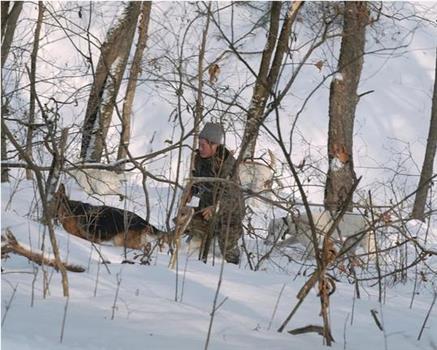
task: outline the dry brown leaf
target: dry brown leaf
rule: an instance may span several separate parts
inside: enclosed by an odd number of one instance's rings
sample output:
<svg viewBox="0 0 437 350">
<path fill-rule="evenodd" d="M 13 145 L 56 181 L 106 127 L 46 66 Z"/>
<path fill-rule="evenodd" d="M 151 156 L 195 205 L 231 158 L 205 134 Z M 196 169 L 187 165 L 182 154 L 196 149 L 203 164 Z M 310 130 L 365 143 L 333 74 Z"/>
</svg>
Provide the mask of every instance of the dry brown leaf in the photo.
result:
<svg viewBox="0 0 437 350">
<path fill-rule="evenodd" d="M 314 64 L 314 65 L 319 69 L 320 73 L 324 65 L 324 61 L 322 60 L 320 60 Z"/>
<path fill-rule="evenodd" d="M 218 80 L 218 76 L 220 72 L 220 66 L 219 68 L 218 64 L 211 64 L 208 69 L 209 77 L 209 81 L 212 85 L 213 84 Z"/>
<path fill-rule="evenodd" d="M 386 225 L 392 222 L 393 221 L 391 216 L 390 213 L 386 212 L 387 213 L 383 213 L 380 218 L 382 222 Z"/>
</svg>

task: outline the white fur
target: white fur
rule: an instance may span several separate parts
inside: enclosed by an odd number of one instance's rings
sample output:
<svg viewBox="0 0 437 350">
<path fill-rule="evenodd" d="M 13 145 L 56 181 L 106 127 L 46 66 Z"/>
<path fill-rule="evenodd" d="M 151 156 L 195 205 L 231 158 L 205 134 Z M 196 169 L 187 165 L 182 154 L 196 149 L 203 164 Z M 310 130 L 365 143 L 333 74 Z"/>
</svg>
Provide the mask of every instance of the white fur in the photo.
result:
<svg viewBox="0 0 437 350">
<path fill-rule="evenodd" d="M 263 164 L 254 162 L 245 162 L 240 164 L 239 169 L 239 175 L 242 187 L 246 190 L 250 190 L 256 193 L 271 189 L 271 185 L 273 177 L 273 172 L 271 168 Z"/>
<path fill-rule="evenodd" d="M 122 185 L 122 181 L 126 181 L 124 173 L 117 173 L 110 171 L 102 169 L 80 169 L 76 170 L 72 170 L 70 173 L 76 180 L 79 184 L 88 194 L 109 195 L 122 195 L 124 191 Z"/>
<path fill-rule="evenodd" d="M 271 220 L 268 227 L 268 234 L 266 238 L 266 242 L 271 244 L 278 243 L 283 246 L 299 243 L 306 247 L 311 248 L 311 232 L 308 217 L 305 213 L 294 217 L 291 214 L 284 218 L 276 218 Z M 339 241 L 339 230 L 343 241 L 357 234 L 356 239 L 352 238 L 348 242 L 348 246 L 353 245 L 357 240 L 361 238 L 360 232 L 366 231 L 368 227 L 366 220 L 362 215 L 350 213 L 346 213 L 340 221 L 332 237 Z M 327 210 L 322 212 L 316 212 L 312 213 L 314 224 L 316 228 L 319 244 L 322 237 L 329 229 L 333 223 L 333 219 L 331 215 Z M 370 253 L 375 251 L 373 235 L 368 230 L 358 244 L 363 248 L 366 253 Z M 352 251 L 356 248 L 353 246 Z"/>
</svg>

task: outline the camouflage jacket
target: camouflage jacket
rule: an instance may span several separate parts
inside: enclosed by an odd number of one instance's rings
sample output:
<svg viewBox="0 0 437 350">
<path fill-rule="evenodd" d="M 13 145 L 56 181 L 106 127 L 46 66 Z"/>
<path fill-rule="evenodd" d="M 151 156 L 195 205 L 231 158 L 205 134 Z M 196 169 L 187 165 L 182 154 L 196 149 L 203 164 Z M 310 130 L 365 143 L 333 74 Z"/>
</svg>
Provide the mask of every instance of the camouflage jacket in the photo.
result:
<svg viewBox="0 0 437 350">
<path fill-rule="evenodd" d="M 230 215 L 231 223 L 241 222 L 244 206 L 243 198 L 240 188 L 235 184 L 220 182 L 200 182 L 193 185 L 192 190 L 192 194 L 200 198 L 199 210 L 214 205 L 218 205 L 218 215 L 224 219 Z M 213 177 L 231 180 L 231 173 L 236 160 L 231 153 L 224 146 L 220 145 L 215 156 L 208 158 L 201 158 L 197 150 L 194 162 L 194 168 L 192 173 L 193 177 Z M 237 178 L 236 183 L 240 184 Z"/>
</svg>

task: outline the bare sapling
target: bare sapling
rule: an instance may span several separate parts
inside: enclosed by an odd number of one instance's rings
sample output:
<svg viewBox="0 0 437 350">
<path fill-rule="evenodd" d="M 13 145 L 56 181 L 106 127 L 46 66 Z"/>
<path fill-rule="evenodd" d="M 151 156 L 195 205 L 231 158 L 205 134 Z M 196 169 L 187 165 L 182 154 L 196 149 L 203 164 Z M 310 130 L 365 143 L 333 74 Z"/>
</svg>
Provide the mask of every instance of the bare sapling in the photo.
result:
<svg viewBox="0 0 437 350">
<path fill-rule="evenodd" d="M 112 307 L 112 311 L 111 320 L 114 320 L 115 316 L 115 312 L 117 308 L 117 304 L 119 292 L 120 287 L 121 283 L 121 278 L 120 273 L 117 273 L 116 277 L 117 283 L 116 294 L 115 292 L 114 302 Z"/>
<path fill-rule="evenodd" d="M 212 329 L 214 319 L 216 312 L 218 308 L 217 306 L 218 304 L 218 299 L 220 292 L 221 286 L 223 279 L 224 270 L 225 262 L 225 252 L 223 252 L 223 257 L 220 268 L 219 279 L 218 279 L 216 291 L 213 302 L 212 310 L 210 314 L 210 319 L 204 350 L 207 350 L 209 345 Z M 224 247 L 227 247 L 228 242 L 227 244 L 229 234 L 230 224 L 230 214 L 227 219 L 226 226 L 225 238 Z"/>
<path fill-rule="evenodd" d="M 434 290 L 434 295 L 433 300 L 428 311 L 423 323 L 417 339 L 418 340 L 420 340 L 422 336 L 424 330 L 427 322 L 434 306 L 437 298 L 437 290 Z"/>
<path fill-rule="evenodd" d="M 270 320 L 269 323 L 267 330 L 270 330 L 271 328 L 272 323 L 277 311 L 277 310 L 281 297 L 286 286 L 286 284 L 284 283 L 280 291 L 274 307 L 274 309 Z"/>
<path fill-rule="evenodd" d="M 2 318 L 1 326 L 3 327 L 8 313 L 10 309 L 16 293 L 18 286 L 18 284 L 16 284 L 14 288 L 13 286 L 13 290 L 10 298 L 9 298 L 8 302 L 5 307 L 5 310 L 4 314 Z"/>
<path fill-rule="evenodd" d="M 69 301 L 69 297 L 66 297 L 66 303 L 65 301 L 64 311 L 61 328 L 60 341 L 61 344 L 63 341 L 65 326 L 67 314 Z"/>
</svg>

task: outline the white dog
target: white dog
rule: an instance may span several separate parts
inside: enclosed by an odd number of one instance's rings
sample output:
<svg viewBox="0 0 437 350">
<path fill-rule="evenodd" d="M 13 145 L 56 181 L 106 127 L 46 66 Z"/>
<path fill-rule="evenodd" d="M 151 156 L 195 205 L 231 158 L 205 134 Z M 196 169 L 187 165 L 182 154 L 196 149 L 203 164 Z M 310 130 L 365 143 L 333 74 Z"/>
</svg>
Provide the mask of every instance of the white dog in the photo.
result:
<svg viewBox="0 0 437 350">
<path fill-rule="evenodd" d="M 285 217 L 277 218 L 271 220 L 268 227 L 268 233 L 266 239 L 266 243 L 277 244 L 284 246 L 300 243 L 305 247 L 312 251 L 311 231 L 307 214 L 305 213 L 299 215 L 289 215 Z M 370 232 L 369 227 L 365 219 L 362 215 L 350 213 L 346 213 L 340 221 L 332 237 L 339 242 L 344 241 L 347 248 L 351 246 L 352 252 L 358 244 L 364 249 L 365 253 L 370 253 L 375 251 L 374 240 L 373 236 Z M 317 233 L 318 240 L 320 245 L 322 236 L 327 233 L 333 223 L 334 219 L 328 211 L 311 213 Z"/>
</svg>

